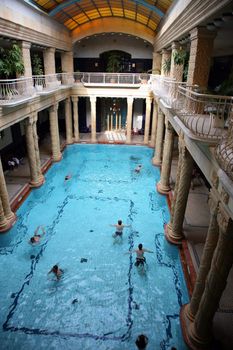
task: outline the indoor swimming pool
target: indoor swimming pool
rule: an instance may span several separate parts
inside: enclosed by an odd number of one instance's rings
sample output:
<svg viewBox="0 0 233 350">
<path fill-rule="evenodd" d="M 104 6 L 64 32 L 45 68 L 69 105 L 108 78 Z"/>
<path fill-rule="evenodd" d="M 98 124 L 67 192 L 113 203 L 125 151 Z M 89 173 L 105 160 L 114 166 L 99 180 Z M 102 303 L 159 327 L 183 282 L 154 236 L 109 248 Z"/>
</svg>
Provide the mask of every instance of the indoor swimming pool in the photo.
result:
<svg viewBox="0 0 233 350">
<path fill-rule="evenodd" d="M 64 152 L 62 161 L 53 165 L 45 175 L 46 181 L 41 188 L 33 190 L 17 212 L 18 219 L 16 224 L 8 233 L 0 235 L 0 323 L 0 348 L 6 350 L 58 349 L 127 350 L 136 349 L 135 340 L 139 334 L 146 334 L 149 340 L 147 350 L 169 349 L 173 346 L 180 350 L 187 349 L 182 338 L 179 320 L 179 311 L 181 306 L 189 300 L 178 252 L 178 248 L 167 243 L 164 237 L 164 224 L 170 219 L 165 196 L 156 193 L 156 185 L 160 176 L 160 171 L 151 165 L 153 150 L 143 146 L 87 145 L 69 145 Z M 147 264 L 145 271 L 134 267 L 135 254 L 126 254 L 140 243 L 155 253 L 145 253 Z M 123 239 L 113 239 L 114 228 L 110 224 L 116 224 L 118 219 L 122 219 L 123 223 L 131 226 L 124 228 Z M 32 246 L 29 241 L 38 225 L 43 225 L 46 233 L 37 245 Z M 64 272 L 60 280 L 48 273 L 56 263 Z M 140 163 L 143 167 L 138 174 L 134 170 Z M 63 180 L 68 174 L 72 175 L 68 181 Z"/>
</svg>

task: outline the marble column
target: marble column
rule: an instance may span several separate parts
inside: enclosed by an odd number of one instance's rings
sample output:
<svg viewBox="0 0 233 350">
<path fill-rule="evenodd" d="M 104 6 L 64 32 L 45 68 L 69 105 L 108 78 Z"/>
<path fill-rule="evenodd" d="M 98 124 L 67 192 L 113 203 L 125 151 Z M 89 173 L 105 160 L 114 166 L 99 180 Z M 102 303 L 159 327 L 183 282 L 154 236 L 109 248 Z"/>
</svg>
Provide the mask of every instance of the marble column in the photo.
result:
<svg viewBox="0 0 233 350">
<path fill-rule="evenodd" d="M 170 190 L 170 175 L 171 171 L 172 157 L 174 141 L 174 130 L 172 126 L 169 122 L 167 118 L 166 119 L 166 128 L 164 145 L 163 158 L 162 160 L 161 175 L 160 181 L 158 182 L 157 187 L 158 192 L 162 194 L 167 194 Z"/>
<path fill-rule="evenodd" d="M 79 142 L 80 141 L 79 130 L 79 124 L 78 107 L 78 97 L 76 96 L 72 96 L 73 108 L 73 112 L 74 128 L 74 140 L 75 142 Z"/>
<path fill-rule="evenodd" d="M 157 128 L 158 112 L 158 105 L 155 99 L 154 98 L 153 104 L 153 108 L 152 125 L 151 136 L 150 145 L 151 147 L 155 147 L 156 132 Z"/>
<path fill-rule="evenodd" d="M 58 117 L 57 112 L 58 108 L 58 104 L 56 102 L 54 105 L 49 108 L 49 113 L 50 129 L 51 141 L 52 153 L 53 161 L 56 162 L 60 161 L 62 157 L 62 155 L 60 151 L 60 140 L 59 136 Z"/>
<path fill-rule="evenodd" d="M 67 98 L 65 101 L 65 116 L 66 134 L 66 142 L 68 145 L 73 143 L 73 137 L 72 122 L 71 107 L 71 103 L 70 98 Z"/>
<path fill-rule="evenodd" d="M 194 321 L 189 327 L 187 337 L 187 342 L 191 349 L 195 349 L 210 348 L 210 344 L 212 337 L 212 322 L 216 311 L 217 311 L 222 294 L 226 286 L 228 276 L 233 264 L 233 222 L 221 203 L 220 202 L 217 217 L 219 228 L 219 238 L 213 257 L 210 269 L 206 280 L 205 287 Z"/>
<path fill-rule="evenodd" d="M 188 151 L 184 144 L 181 147 L 181 152 L 178 157 L 181 157 L 181 166 L 176 200 L 174 208 L 173 219 L 173 223 L 171 228 L 171 225 L 167 225 L 166 236 L 167 240 L 171 243 L 176 244 L 180 244 L 183 238 L 183 233 L 182 231 L 184 218 L 188 197 L 191 182 L 191 178 L 193 167 L 193 161 L 192 157 Z"/>
<path fill-rule="evenodd" d="M 65 73 L 67 73 L 62 75 L 62 83 L 65 85 L 73 84 L 74 82 L 74 78 L 73 74 L 74 70 L 73 65 L 73 53 L 72 51 L 69 51 L 61 53 L 61 60 L 62 72 Z"/>
<path fill-rule="evenodd" d="M 161 69 L 161 76 L 170 76 L 170 71 L 167 71 L 165 68 L 165 64 L 167 67 L 167 62 L 171 60 L 171 51 L 164 49 L 162 51 Z"/>
<path fill-rule="evenodd" d="M 30 186 L 33 187 L 39 187 L 41 184 L 41 178 L 39 178 L 38 169 L 37 159 L 34 140 L 34 134 L 33 129 L 34 119 L 32 115 L 31 117 L 27 118 L 24 123 L 25 127 L 25 132 L 27 148 L 27 154 L 29 163 L 30 173 L 30 178 L 31 176 L 30 182 Z"/>
<path fill-rule="evenodd" d="M 211 59 L 212 55 L 214 40 L 216 36 L 216 31 L 210 31 L 203 27 L 195 27 L 190 33 L 191 46 L 190 47 L 190 55 L 187 80 L 187 85 L 192 85 L 197 84 L 202 87 L 207 87 L 208 85 L 209 72 L 211 63 Z"/>
<path fill-rule="evenodd" d="M 0 160 L 0 197 L 3 210 L 2 219 L 3 221 L 2 226 L 3 224 L 3 228 L 5 223 L 4 216 L 8 223 L 8 227 L 6 229 L 10 228 L 15 221 L 16 220 L 16 216 L 15 215 L 11 210 L 9 197 L 5 180 L 4 172 L 3 171 L 1 159 Z"/>
<path fill-rule="evenodd" d="M 4 232 L 10 228 L 9 223 L 9 222 L 6 218 L 4 212 L 2 204 L 1 197 L 0 198 L 0 233 L 3 232 Z"/>
<path fill-rule="evenodd" d="M 47 48 L 47 49 L 43 51 L 44 67 L 44 73 L 45 75 L 54 74 L 56 73 L 55 62 L 55 48 L 54 48 L 50 47 L 52 48 Z"/>
<path fill-rule="evenodd" d="M 92 96 L 90 97 L 91 107 L 91 142 L 95 143 L 97 142 L 96 135 L 96 96 Z"/>
<path fill-rule="evenodd" d="M 38 179 L 38 183 L 37 187 L 38 187 L 43 184 L 45 180 L 41 170 L 41 166 L 40 155 L 38 138 L 37 129 L 37 124 L 38 116 L 36 112 L 35 115 L 33 117 L 33 122 L 32 126 L 33 132 L 34 146 L 35 150 L 36 162 L 37 175 Z"/>
<path fill-rule="evenodd" d="M 131 143 L 131 139 L 132 123 L 133 107 L 133 97 L 128 97 L 127 100 L 127 128 L 126 143 L 129 144 Z"/>
<path fill-rule="evenodd" d="M 155 154 L 152 160 L 152 164 L 158 166 L 160 166 L 162 161 L 163 146 L 164 128 L 164 115 L 160 109 L 159 108 L 158 115 L 157 128 L 156 139 L 155 150 Z"/>
<path fill-rule="evenodd" d="M 30 53 L 31 43 L 26 41 L 22 41 L 21 44 L 22 56 L 24 67 L 24 77 L 32 77 L 32 70 L 31 57 Z"/>
<path fill-rule="evenodd" d="M 174 56 L 175 55 L 181 53 L 179 52 L 183 52 L 183 47 L 177 42 L 173 42 L 172 45 L 171 63 L 171 68 L 170 77 L 176 79 L 177 82 L 182 82 L 183 80 L 184 62 L 180 64 L 179 65 L 175 63 Z"/>
<path fill-rule="evenodd" d="M 162 57 L 160 53 L 154 52 L 153 53 L 153 57 L 152 70 L 152 74 L 161 74 L 161 63 Z"/>
<path fill-rule="evenodd" d="M 146 100 L 146 109 L 145 122 L 144 139 L 144 144 L 148 144 L 149 138 L 150 125 L 151 109 L 151 105 L 152 99 L 151 97 L 147 97 Z"/>
</svg>

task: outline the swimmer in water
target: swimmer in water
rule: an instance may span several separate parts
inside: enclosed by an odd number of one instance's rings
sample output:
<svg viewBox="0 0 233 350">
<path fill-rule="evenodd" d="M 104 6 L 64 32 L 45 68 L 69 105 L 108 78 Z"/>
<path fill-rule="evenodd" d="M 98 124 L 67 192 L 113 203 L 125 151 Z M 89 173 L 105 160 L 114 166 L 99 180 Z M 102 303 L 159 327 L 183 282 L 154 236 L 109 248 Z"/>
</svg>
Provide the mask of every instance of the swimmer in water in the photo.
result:
<svg viewBox="0 0 233 350">
<path fill-rule="evenodd" d="M 34 236 L 30 238 L 30 239 L 29 243 L 32 244 L 36 244 L 40 242 L 41 236 L 42 238 L 45 234 L 45 231 L 43 226 L 39 225 L 41 226 L 38 226 L 34 233 Z M 41 227 L 42 233 L 43 234 L 38 234 L 38 232 Z"/>
<path fill-rule="evenodd" d="M 138 165 L 135 169 L 136 174 L 137 173 L 141 173 L 140 172 L 142 168 L 142 165 Z"/>
<path fill-rule="evenodd" d="M 146 257 L 145 259 L 144 254 L 145 252 L 149 253 L 153 253 L 154 252 L 148 249 L 142 247 L 144 246 L 140 243 L 138 246 L 138 249 L 132 251 L 126 252 L 128 253 L 132 253 L 132 252 L 136 253 L 136 258 L 135 265 L 136 267 L 143 266 L 146 262 Z"/>
<path fill-rule="evenodd" d="M 50 271 L 49 270 L 48 274 L 53 273 L 56 277 L 58 281 L 61 277 L 64 271 L 58 267 L 57 263 L 56 265 L 54 265 Z"/>
<path fill-rule="evenodd" d="M 131 225 L 124 225 L 122 222 L 122 220 L 118 220 L 118 223 L 117 224 L 113 224 L 109 225 L 116 228 L 115 234 L 114 232 L 113 237 L 114 238 L 118 237 L 122 238 L 123 232 L 124 227 L 131 227 Z"/>
<path fill-rule="evenodd" d="M 65 181 L 66 181 L 72 178 L 72 176 L 73 175 L 69 174 L 65 176 Z"/>
</svg>

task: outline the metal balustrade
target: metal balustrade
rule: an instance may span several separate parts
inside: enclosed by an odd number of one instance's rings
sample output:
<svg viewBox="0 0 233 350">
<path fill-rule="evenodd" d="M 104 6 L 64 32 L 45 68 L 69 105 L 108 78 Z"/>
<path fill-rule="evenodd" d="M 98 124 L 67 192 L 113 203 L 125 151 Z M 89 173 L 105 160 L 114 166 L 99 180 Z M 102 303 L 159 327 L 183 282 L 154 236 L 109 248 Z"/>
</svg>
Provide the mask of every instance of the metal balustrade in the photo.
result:
<svg viewBox="0 0 233 350">
<path fill-rule="evenodd" d="M 233 182 L 233 141 L 232 137 L 233 133 L 233 111 L 232 109 L 231 114 L 229 121 L 229 126 L 227 134 L 222 139 L 216 148 L 215 153 L 216 158 L 218 162 L 221 167 L 230 178 Z"/>
<path fill-rule="evenodd" d="M 207 139 L 216 142 L 224 136 L 227 127 L 233 104 L 233 97 L 207 94 L 196 92 L 201 89 L 194 86 L 184 87 L 178 86 L 178 90 L 176 102 L 175 102 L 173 107 L 178 116 L 189 130 L 197 137 L 201 139 Z"/>
<path fill-rule="evenodd" d="M 139 87 L 143 84 L 147 84 L 150 78 L 150 74 L 118 73 L 97 73 L 76 72 L 72 73 L 62 73 L 47 75 L 40 75 L 24 78 L 5 80 L 0 80 L 0 106 L 13 106 L 26 101 L 36 96 L 51 93 L 61 88 L 73 86 L 77 84 L 81 84 L 85 86 L 106 86 L 135 87 Z"/>
</svg>

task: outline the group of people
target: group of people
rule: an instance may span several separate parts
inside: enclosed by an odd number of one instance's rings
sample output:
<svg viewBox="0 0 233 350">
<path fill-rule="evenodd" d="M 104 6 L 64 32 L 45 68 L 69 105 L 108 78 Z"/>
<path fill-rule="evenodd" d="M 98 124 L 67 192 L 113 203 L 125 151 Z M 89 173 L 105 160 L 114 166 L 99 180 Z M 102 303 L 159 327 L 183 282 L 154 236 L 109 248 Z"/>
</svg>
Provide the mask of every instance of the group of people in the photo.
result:
<svg viewBox="0 0 233 350">
<path fill-rule="evenodd" d="M 24 158 L 19 159 L 16 157 L 12 157 L 12 159 L 8 160 L 8 166 L 10 170 L 14 170 L 14 168 L 17 168 L 21 163 L 22 165 L 23 159 Z"/>
<path fill-rule="evenodd" d="M 33 245 L 38 245 L 36 244 L 40 243 L 41 239 L 45 234 L 45 230 L 43 226 L 39 225 L 36 229 L 33 236 L 30 238 L 29 243 Z M 54 265 L 48 273 L 48 274 L 53 273 L 55 276 L 58 281 L 61 277 L 63 273 L 63 270 L 59 268 L 57 264 L 55 265 Z M 39 231 L 40 230 L 43 232 L 39 233 Z"/>
<path fill-rule="evenodd" d="M 135 266 L 137 267 L 142 266 L 146 263 L 146 259 L 144 255 L 145 252 L 149 253 L 153 253 L 154 252 L 150 250 L 145 248 L 144 249 L 142 244 L 141 242 L 138 246 L 138 249 L 136 249 L 132 251 L 127 252 L 126 254 L 131 253 L 136 253 L 136 257 Z M 127 225 L 123 224 L 122 220 L 118 220 L 117 224 L 113 224 L 109 225 L 116 228 L 115 234 L 114 232 L 113 237 L 114 238 L 118 238 L 118 237 L 122 239 L 123 235 L 123 231 L 124 227 L 131 227 L 131 225 Z"/>
</svg>

